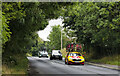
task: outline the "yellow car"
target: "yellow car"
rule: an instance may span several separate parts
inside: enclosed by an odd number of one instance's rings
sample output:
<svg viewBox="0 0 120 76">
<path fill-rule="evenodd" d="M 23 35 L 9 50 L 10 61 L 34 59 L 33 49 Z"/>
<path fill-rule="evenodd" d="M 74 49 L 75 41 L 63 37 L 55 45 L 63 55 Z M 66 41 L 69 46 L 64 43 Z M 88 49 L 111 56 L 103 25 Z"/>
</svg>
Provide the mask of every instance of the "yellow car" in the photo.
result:
<svg viewBox="0 0 120 76">
<path fill-rule="evenodd" d="M 65 58 L 65 64 L 69 64 L 67 65 L 72 64 L 80 64 L 84 65 L 85 59 L 84 60 L 84 55 L 83 55 L 79 52 L 68 52 L 68 53 Z"/>
</svg>

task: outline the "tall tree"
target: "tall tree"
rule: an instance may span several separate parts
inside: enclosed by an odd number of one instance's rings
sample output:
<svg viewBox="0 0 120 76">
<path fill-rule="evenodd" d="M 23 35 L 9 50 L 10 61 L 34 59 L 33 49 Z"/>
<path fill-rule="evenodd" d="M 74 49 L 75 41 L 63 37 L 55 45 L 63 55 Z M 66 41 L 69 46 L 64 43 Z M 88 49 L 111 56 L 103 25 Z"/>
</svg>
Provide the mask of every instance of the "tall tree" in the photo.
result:
<svg viewBox="0 0 120 76">
<path fill-rule="evenodd" d="M 76 31 L 76 34 L 78 38 L 77 41 L 85 45 L 86 49 L 86 50 L 90 50 L 90 48 L 93 48 L 92 51 L 96 52 L 96 56 L 98 54 L 104 55 L 103 54 L 107 55 L 107 54 L 109 55 L 114 53 L 118 53 L 118 49 L 120 37 L 120 32 L 119 34 L 120 28 L 119 24 L 120 18 L 120 11 L 119 13 L 120 7 L 120 2 L 102 2 L 98 3 L 94 2 L 95 3 L 89 2 L 84 2 L 82 3 L 75 3 L 74 5 L 67 7 L 66 8 L 63 12 L 65 12 L 63 16 L 64 16 L 64 27 L 67 27 L 71 29 Z"/>
<path fill-rule="evenodd" d="M 22 57 L 24 57 L 23 59 L 27 58 L 26 57 L 26 52 L 35 44 L 36 40 L 38 37 L 35 33 L 40 30 L 43 30 L 47 25 L 49 20 L 53 18 L 57 18 L 59 14 L 58 13 L 60 12 L 56 12 L 60 9 L 62 9 L 59 7 L 62 7 L 62 3 L 58 4 L 60 3 L 43 2 L 6 2 L 2 3 L 2 25 L 3 23 L 1 31 L 2 30 L 3 50 L 3 55 L 2 53 L 3 59 L 3 64 L 7 63 L 7 65 L 10 65 L 11 63 L 10 59 L 11 60 L 13 60 L 17 63 L 18 60 L 17 59 L 15 56 L 19 55 L 18 54 Z M 11 57 L 15 57 L 13 58 L 11 59 Z"/>
<path fill-rule="evenodd" d="M 51 48 L 57 49 L 61 49 L 61 26 L 59 25 L 57 26 L 52 26 L 52 30 L 49 35 L 48 38 L 50 40 L 49 45 Z M 62 35 L 62 44 L 63 48 L 66 47 L 67 42 L 69 42 L 69 40 L 65 34 L 63 30 Z"/>
</svg>

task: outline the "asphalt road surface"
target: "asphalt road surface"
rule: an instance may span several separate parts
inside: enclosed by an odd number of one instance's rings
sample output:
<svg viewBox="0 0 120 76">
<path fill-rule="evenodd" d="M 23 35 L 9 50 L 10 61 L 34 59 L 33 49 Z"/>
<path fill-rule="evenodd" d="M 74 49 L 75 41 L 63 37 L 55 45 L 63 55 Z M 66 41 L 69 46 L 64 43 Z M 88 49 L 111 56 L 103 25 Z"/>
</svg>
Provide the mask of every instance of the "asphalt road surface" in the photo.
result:
<svg viewBox="0 0 120 76">
<path fill-rule="evenodd" d="M 28 72 L 28 75 L 31 76 L 37 76 L 35 75 L 41 76 L 46 75 L 51 76 L 49 75 L 53 75 L 57 76 L 55 75 L 64 76 L 119 76 L 118 73 L 119 75 L 119 71 L 106 68 L 100 67 L 95 66 L 86 64 L 84 65 L 67 65 L 63 62 L 65 61 L 59 60 L 51 60 L 48 58 L 31 57 L 28 57 L 29 61 L 30 68 Z"/>
</svg>

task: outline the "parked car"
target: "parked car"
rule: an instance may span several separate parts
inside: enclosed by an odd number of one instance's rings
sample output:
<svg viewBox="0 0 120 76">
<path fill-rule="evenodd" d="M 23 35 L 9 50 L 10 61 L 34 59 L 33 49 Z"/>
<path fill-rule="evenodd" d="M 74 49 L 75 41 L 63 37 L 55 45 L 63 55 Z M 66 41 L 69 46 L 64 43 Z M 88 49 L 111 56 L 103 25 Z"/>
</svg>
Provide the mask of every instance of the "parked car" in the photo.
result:
<svg viewBox="0 0 120 76">
<path fill-rule="evenodd" d="M 52 52 L 50 56 L 50 60 L 55 59 L 63 60 L 62 59 L 62 52 L 61 54 L 60 50 L 52 50 Z"/>
<path fill-rule="evenodd" d="M 48 59 L 48 52 L 46 51 L 39 51 L 38 54 L 39 58 L 43 57 L 47 57 Z"/>
<path fill-rule="evenodd" d="M 65 64 L 69 64 L 67 65 L 72 64 L 80 64 L 84 65 L 85 59 L 84 60 L 84 55 L 83 55 L 79 52 L 68 52 L 65 58 Z"/>
</svg>

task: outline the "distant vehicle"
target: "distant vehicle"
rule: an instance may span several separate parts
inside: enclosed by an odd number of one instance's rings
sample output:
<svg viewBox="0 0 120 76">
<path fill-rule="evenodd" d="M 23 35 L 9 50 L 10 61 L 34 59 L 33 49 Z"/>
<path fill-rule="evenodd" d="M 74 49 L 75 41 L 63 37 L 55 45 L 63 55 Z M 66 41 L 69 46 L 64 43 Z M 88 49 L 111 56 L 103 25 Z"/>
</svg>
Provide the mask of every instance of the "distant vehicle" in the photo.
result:
<svg viewBox="0 0 120 76">
<path fill-rule="evenodd" d="M 62 60 L 62 52 L 61 54 L 60 50 L 52 50 L 51 57 L 50 55 L 50 60 L 55 59 L 57 59 Z"/>
<path fill-rule="evenodd" d="M 79 52 L 68 52 L 65 58 L 65 64 L 69 64 L 67 65 L 72 64 L 80 64 L 84 65 L 85 59 L 84 60 L 84 55 L 83 55 Z"/>
<path fill-rule="evenodd" d="M 39 58 L 43 57 L 47 57 L 48 59 L 48 52 L 46 51 L 39 51 L 38 54 Z"/>
</svg>

